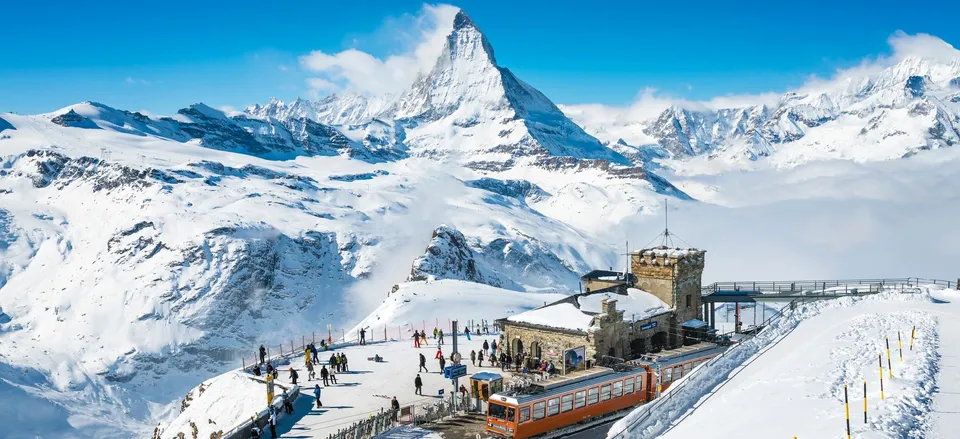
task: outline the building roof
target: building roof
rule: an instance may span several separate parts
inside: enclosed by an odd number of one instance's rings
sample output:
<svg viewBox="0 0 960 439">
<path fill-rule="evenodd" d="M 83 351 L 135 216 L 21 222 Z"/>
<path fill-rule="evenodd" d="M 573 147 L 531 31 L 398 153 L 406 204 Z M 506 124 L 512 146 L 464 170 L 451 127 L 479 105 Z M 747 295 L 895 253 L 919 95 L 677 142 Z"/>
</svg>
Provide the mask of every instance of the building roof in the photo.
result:
<svg viewBox="0 0 960 439">
<path fill-rule="evenodd" d="M 499 379 L 502 379 L 502 375 L 490 372 L 480 372 L 469 377 L 474 380 L 485 381 L 491 381 Z"/>
<path fill-rule="evenodd" d="M 613 282 L 617 282 L 632 283 L 634 276 L 632 273 L 625 273 L 617 271 L 603 270 L 594 270 L 580 277 L 583 280 L 597 280 Z"/>
<path fill-rule="evenodd" d="M 614 287 L 572 295 L 558 301 L 533 310 L 511 316 L 506 318 L 508 322 L 541 326 L 585 333 L 589 331 L 593 325 L 595 316 L 604 312 L 602 304 L 604 300 L 616 300 L 616 309 L 623 312 L 624 321 L 644 320 L 671 311 L 671 307 L 652 294 L 638 289 Z"/>
</svg>

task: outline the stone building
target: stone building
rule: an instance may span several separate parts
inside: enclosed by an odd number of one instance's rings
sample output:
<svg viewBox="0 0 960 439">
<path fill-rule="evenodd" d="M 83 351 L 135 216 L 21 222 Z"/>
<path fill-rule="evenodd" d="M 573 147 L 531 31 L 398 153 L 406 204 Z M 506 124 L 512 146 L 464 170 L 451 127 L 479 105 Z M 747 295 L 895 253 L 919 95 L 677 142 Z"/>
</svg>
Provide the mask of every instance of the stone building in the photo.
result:
<svg viewBox="0 0 960 439">
<path fill-rule="evenodd" d="M 631 273 L 620 273 L 613 271 L 595 270 L 582 277 L 585 291 L 533 310 L 498 320 L 502 335 L 502 346 L 513 355 L 524 353 L 533 361 L 545 360 L 559 362 L 564 350 L 585 346 L 588 359 L 605 355 L 628 359 L 636 358 L 645 353 L 678 347 L 686 341 L 700 335 L 704 325 L 700 319 L 701 282 L 705 251 L 696 249 L 675 249 L 661 246 L 637 251 L 631 254 Z"/>
</svg>

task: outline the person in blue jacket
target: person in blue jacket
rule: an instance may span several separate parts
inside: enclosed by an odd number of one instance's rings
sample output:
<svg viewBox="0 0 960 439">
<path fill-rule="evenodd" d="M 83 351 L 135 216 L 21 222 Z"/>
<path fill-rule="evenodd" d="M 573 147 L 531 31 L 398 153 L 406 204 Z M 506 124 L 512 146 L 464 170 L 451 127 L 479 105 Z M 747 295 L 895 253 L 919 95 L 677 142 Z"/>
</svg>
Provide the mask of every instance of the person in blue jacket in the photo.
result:
<svg viewBox="0 0 960 439">
<path fill-rule="evenodd" d="M 317 408 L 318 408 L 322 407 L 322 403 L 320 398 L 321 396 L 321 389 L 319 385 L 320 384 L 316 384 L 314 389 L 313 390 L 314 396 L 315 394 L 316 404 Z"/>
</svg>

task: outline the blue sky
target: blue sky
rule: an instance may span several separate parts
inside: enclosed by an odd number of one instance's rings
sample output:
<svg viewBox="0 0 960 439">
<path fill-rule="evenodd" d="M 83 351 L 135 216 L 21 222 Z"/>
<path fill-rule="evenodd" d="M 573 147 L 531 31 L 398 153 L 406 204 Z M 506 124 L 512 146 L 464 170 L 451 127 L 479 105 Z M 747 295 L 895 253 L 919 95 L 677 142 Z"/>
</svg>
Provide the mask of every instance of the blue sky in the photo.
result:
<svg viewBox="0 0 960 439">
<path fill-rule="evenodd" d="M 319 93 L 305 81 L 317 77 L 297 60 L 315 50 L 329 55 L 353 48 L 379 58 L 409 54 L 427 32 L 422 1 L 333 2 L 169 1 L 159 3 L 95 2 L 8 2 L 0 19 L 0 111 L 31 113 L 48 111 L 90 99 L 120 108 L 168 114 L 194 102 L 238 108 L 276 96 L 284 100 Z M 777 92 L 802 85 L 811 75 L 827 77 L 838 69 L 855 66 L 867 57 L 890 53 L 888 38 L 896 31 L 932 34 L 952 44 L 960 43 L 957 2 L 920 3 L 815 1 L 797 2 L 595 2 L 486 0 L 457 2 L 474 20 L 492 42 L 499 62 L 559 103 L 629 104 L 644 88 L 652 87 L 664 94 L 696 101 L 724 95 Z"/>
</svg>

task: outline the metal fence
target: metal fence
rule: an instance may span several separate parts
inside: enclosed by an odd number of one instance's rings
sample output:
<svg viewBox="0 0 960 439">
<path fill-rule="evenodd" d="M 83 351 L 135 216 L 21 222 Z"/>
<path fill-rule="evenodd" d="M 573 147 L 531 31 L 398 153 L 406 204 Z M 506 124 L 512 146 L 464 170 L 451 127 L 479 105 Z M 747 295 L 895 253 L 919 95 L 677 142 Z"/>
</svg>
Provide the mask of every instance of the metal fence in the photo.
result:
<svg viewBox="0 0 960 439">
<path fill-rule="evenodd" d="M 438 422 L 446 418 L 450 418 L 462 413 L 479 410 L 479 406 L 471 398 L 461 395 L 452 395 L 448 398 L 444 398 L 425 404 L 404 406 L 397 410 L 382 410 L 378 413 L 370 414 L 367 419 L 360 420 L 347 427 L 329 435 L 326 439 L 367 439 L 375 437 L 397 426 L 410 425 L 420 425 Z"/>
<path fill-rule="evenodd" d="M 843 280 L 800 280 L 778 281 L 734 281 L 716 282 L 703 287 L 703 294 L 707 295 L 719 291 L 739 291 L 743 290 L 769 292 L 810 292 L 834 290 L 841 288 L 851 289 L 855 288 L 866 291 L 875 292 L 887 287 L 907 287 L 925 285 L 935 285 L 950 288 L 956 287 L 960 281 L 950 281 L 946 280 L 912 277 L 900 278 L 853 279 Z"/>
<path fill-rule="evenodd" d="M 224 433 L 220 438 L 223 439 L 245 439 L 250 437 L 250 431 L 255 421 L 259 427 L 264 428 L 269 417 L 269 407 L 256 414 L 256 418 L 250 418 L 240 423 L 230 430 Z M 283 390 L 291 402 L 295 401 L 300 395 L 300 386 L 294 386 L 289 389 L 283 386 L 276 385 Z M 282 418 L 286 415 L 282 411 L 284 400 L 281 396 L 281 398 L 276 398 L 272 405 L 277 410 L 278 418 Z M 258 380 L 264 383 L 266 381 Z"/>
</svg>

